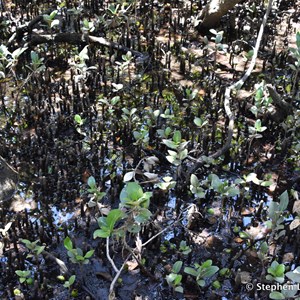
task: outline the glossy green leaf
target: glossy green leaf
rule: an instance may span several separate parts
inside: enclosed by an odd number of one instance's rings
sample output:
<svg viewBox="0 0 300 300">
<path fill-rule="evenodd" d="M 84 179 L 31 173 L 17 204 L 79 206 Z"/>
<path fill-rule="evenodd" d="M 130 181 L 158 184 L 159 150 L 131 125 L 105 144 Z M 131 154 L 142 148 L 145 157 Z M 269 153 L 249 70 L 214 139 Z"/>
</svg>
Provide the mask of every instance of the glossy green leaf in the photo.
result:
<svg viewBox="0 0 300 300">
<path fill-rule="evenodd" d="M 93 234 L 93 238 L 96 239 L 98 237 L 102 238 L 106 238 L 110 236 L 111 232 L 107 229 L 98 229 L 96 230 L 95 230 Z"/>
<path fill-rule="evenodd" d="M 177 144 L 181 143 L 182 138 L 181 136 L 181 132 L 177 130 L 175 130 L 173 136 L 173 141 Z"/>
<path fill-rule="evenodd" d="M 288 272 L 285 274 L 289 279 L 296 283 L 300 283 L 300 267 L 297 267 L 295 270 Z"/>
<path fill-rule="evenodd" d="M 173 266 L 172 268 L 172 272 L 177 273 L 175 274 L 179 273 L 182 267 L 183 263 L 182 261 L 176 261 Z"/>
<path fill-rule="evenodd" d="M 203 279 L 204 278 L 208 278 L 212 276 L 218 272 L 219 268 L 216 266 L 211 266 L 207 268 L 206 268 L 202 274 Z"/>
<path fill-rule="evenodd" d="M 64 240 L 64 245 L 67 250 L 71 251 L 73 248 L 73 244 L 70 238 L 67 236 Z"/>
<path fill-rule="evenodd" d="M 124 216 L 124 212 L 119 209 L 112 209 L 107 216 L 107 225 L 110 231 L 112 232 L 117 221 L 121 220 Z"/>
<path fill-rule="evenodd" d="M 175 143 L 175 142 L 168 139 L 163 139 L 162 142 L 168 147 L 172 149 L 176 149 L 178 148 L 178 144 Z"/>
<path fill-rule="evenodd" d="M 75 281 L 76 277 L 77 276 L 73 275 L 69 278 L 68 283 L 69 281 L 69 285 L 72 285 Z"/>
<path fill-rule="evenodd" d="M 269 296 L 270 299 L 274 299 L 278 300 L 282 299 L 286 299 L 284 295 L 281 293 L 277 291 L 274 291 L 270 293 Z"/>
<path fill-rule="evenodd" d="M 143 192 L 142 188 L 138 183 L 134 182 L 130 182 L 126 184 L 126 185 L 122 190 L 120 196 L 121 203 L 126 205 L 126 203 L 132 201 L 136 201 L 143 196 Z"/>
<path fill-rule="evenodd" d="M 91 257 L 93 256 L 91 255 L 93 255 L 95 250 L 91 250 L 89 251 L 85 254 L 84 258 L 87 259 Z"/>
<path fill-rule="evenodd" d="M 185 273 L 193 276 L 196 277 L 198 276 L 198 272 L 193 268 L 189 267 L 185 267 L 184 270 Z"/>
</svg>

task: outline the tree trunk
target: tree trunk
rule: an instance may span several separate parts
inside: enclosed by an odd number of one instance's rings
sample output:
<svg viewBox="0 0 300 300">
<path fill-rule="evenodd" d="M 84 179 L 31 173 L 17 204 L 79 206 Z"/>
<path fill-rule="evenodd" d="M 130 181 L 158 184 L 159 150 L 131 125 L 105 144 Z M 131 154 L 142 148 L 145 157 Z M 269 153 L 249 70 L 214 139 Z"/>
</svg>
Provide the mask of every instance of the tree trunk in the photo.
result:
<svg viewBox="0 0 300 300">
<path fill-rule="evenodd" d="M 242 1 L 240 0 L 211 0 L 205 7 L 202 12 L 201 16 L 203 20 L 201 25 L 200 26 L 207 29 L 212 28 L 218 25 L 222 17 L 223 16 L 238 3 Z"/>
</svg>

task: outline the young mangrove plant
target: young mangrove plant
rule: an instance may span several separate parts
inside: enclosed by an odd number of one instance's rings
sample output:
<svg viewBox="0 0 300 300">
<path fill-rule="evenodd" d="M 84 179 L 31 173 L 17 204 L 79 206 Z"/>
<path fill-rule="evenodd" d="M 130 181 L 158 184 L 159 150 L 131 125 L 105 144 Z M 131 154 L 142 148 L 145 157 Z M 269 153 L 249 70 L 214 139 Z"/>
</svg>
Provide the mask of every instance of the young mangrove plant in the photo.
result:
<svg viewBox="0 0 300 300">
<path fill-rule="evenodd" d="M 88 179 L 87 183 L 89 188 L 86 190 L 89 192 L 89 196 L 90 198 L 88 204 L 89 207 L 94 207 L 98 205 L 99 208 L 99 203 L 103 198 L 106 194 L 105 192 L 101 192 L 97 186 L 95 178 L 92 176 L 91 175 Z"/>
<path fill-rule="evenodd" d="M 23 271 L 21 270 L 17 270 L 14 272 L 18 275 L 20 283 L 25 283 L 29 285 L 32 285 L 33 283 L 33 278 L 31 276 L 31 272 L 28 270 Z"/>
<path fill-rule="evenodd" d="M 72 263 L 78 264 L 81 266 L 89 263 L 89 259 L 93 256 L 94 252 L 94 250 L 90 250 L 84 254 L 83 253 L 82 249 L 78 248 L 73 248 L 73 244 L 70 238 L 68 237 L 67 236 L 64 240 L 64 247 L 68 250 L 67 254 Z"/>
<path fill-rule="evenodd" d="M 176 261 L 173 266 L 170 274 L 166 276 L 166 280 L 169 286 L 172 287 L 175 292 L 183 293 L 183 289 L 181 279 L 182 281 L 182 275 L 180 274 L 179 273 L 182 267 L 183 263 L 182 261 Z"/>
<path fill-rule="evenodd" d="M 201 264 L 202 265 L 195 263 L 194 267 L 185 267 L 184 270 L 185 273 L 195 277 L 196 281 L 199 286 L 200 287 L 204 287 L 206 283 L 205 280 L 209 279 L 210 278 L 218 272 L 219 268 L 219 267 L 212 265 L 212 260 L 206 260 L 206 261 Z"/>
</svg>

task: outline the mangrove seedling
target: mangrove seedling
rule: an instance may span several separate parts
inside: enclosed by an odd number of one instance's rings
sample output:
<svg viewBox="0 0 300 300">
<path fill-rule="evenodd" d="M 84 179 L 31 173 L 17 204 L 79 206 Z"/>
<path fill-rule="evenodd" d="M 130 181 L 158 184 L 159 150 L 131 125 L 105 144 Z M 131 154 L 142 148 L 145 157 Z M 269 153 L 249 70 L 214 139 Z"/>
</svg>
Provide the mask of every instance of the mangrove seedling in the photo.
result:
<svg viewBox="0 0 300 300">
<path fill-rule="evenodd" d="M 284 213 L 288 206 L 289 200 L 288 192 L 286 191 L 279 196 L 279 203 L 272 200 L 269 205 L 268 214 L 268 216 L 270 220 L 266 221 L 265 224 L 267 228 L 271 229 L 275 239 L 278 239 L 285 234 L 286 231 L 285 231 L 283 223 L 284 221 Z"/>
<path fill-rule="evenodd" d="M 45 247 L 46 246 L 40 246 L 37 244 L 39 241 L 40 240 L 33 241 L 35 242 L 30 242 L 29 240 L 25 239 L 20 239 L 21 242 L 25 244 L 26 248 L 31 252 L 25 257 L 29 258 L 34 257 L 35 260 L 38 264 L 38 256 L 44 251 Z"/>
<path fill-rule="evenodd" d="M 205 285 L 205 279 L 211 278 L 212 276 L 218 272 L 219 268 L 220 267 L 214 266 L 212 264 L 212 260 L 207 260 L 200 265 L 196 263 L 194 268 L 190 267 L 185 267 L 184 270 L 185 273 L 190 275 L 196 278 L 196 280 L 197 284 L 201 287 L 204 287 Z"/>
<path fill-rule="evenodd" d="M 20 283 L 25 283 L 31 285 L 33 282 L 33 278 L 30 277 L 31 273 L 29 270 L 23 270 L 25 271 L 20 270 L 16 270 L 15 273 L 18 275 Z"/>
<path fill-rule="evenodd" d="M 94 253 L 94 250 L 92 250 L 88 251 L 84 256 L 82 249 L 78 248 L 73 248 L 73 244 L 70 238 L 68 237 L 67 236 L 64 240 L 64 244 L 65 248 L 69 251 L 67 253 L 72 263 L 77 263 L 81 265 L 90 263 L 89 262 L 90 257 L 91 258 Z"/>
<path fill-rule="evenodd" d="M 239 195 L 240 191 L 238 187 L 233 185 L 230 185 L 227 179 L 222 181 L 218 176 L 214 174 L 210 174 L 208 177 L 208 178 L 211 183 L 210 188 L 211 188 L 216 192 L 220 194 L 224 197 L 233 197 Z"/>
<path fill-rule="evenodd" d="M 168 176 L 166 176 L 162 178 L 163 182 L 162 182 L 155 184 L 155 187 L 157 187 L 162 190 L 164 191 L 168 191 L 176 186 L 176 181 L 174 181 L 172 177 Z"/>
<path fill-rule="evenodd" d="M 180 271 L 182 267 L 183 263 L 182 261 L 176 261 L 171 270 L 171 272 L 170 274 L 166 276 L 166 280 L 170 287 L 171 286 L 175 292 L 178 292 L 183 293 L 183 289 L 181 281 L 182 279 L 182 275 L 177 273 L 181 272 Z"/>
<path fill-rule="evenodd" d="M 179 246 L 179 250 L 182 254 L 187 255 L 192 251 L 191 247 L 188 246 L 186 242 L 187 241 L 181 241 Z"/>
<path fill-rule="evenodd" d="M 102 200 L 102 198 L 107 194 L 104 192 L 100 192 L 96 184 L 96 181 L 94 177 L 92 176 L 91 175 L 88 179 L 87 183 L 89 187 L 87 191 L 89 192 L 89 196 L 91 197 L 88 203 L 89 208 L 90 207 L 93 207 L 97 205 L 98 202 Z"/>
<path fill-rule="evenodd" d="M 200 198 L 205 198 L 205 194 L 206 192 L 200 185 L 200 183 L 196 175 L 192 174 L 191 173 L 190 182 L 190 190 L 197 198 L 202 199 Z"/>
<path fill-rule="evenodd" d="M 266 279 L 270 281 L 276 281 L 280 283 L 282 283 L 284 282 L 285 270 L 285 266 L 284 264 L 280 264 L 276 261 L 273 261 L 270 267 L 267 269 L 268 275 L 266 275 Z"/>
</svg>

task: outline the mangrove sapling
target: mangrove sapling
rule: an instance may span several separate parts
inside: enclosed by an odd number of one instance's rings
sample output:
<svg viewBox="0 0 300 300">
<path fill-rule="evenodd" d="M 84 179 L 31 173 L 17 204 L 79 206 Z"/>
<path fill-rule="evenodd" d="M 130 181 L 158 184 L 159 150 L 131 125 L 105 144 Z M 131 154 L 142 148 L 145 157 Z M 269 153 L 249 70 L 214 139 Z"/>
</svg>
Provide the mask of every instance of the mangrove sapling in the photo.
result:
<svg viewBox="0 0 300 300">
<path fill-rule="evenodd" d="M 170 274 L 166 276 L 166 280 L 169 286 L 171 286 L 175 292 L 183 293 L 183 289 L 181 281 L 182 279 L 182 275 L 177 273 L 181 272 L 180 271 L 182 267 L 183 263 L 182 261 L 176 261 L 173 266 Z"/>
<path fill-rule="evenodd" d="M 158 165 L 159 159 L 155 156 L 146 156 L 140 160 L 134 169 L 126 173 L 125 174 L 123 180 L 124 182 L 128 182 L 132 180 L 132 179 L 136 182 L 138 182 L 136 175 L 141 175 L 147 180 L 140 183 L 142 184 L 151 183 L 153 183 L 157 182 L 158 176 L 158 175 L 152 172 L 151 172 L 153 168 L 157 163 Z M 143 170 L 138 169 L 143 163 Z"/>
<path fill-rule="evenodd" d="M 266 275 L 266 279 L 272 282 L 273 281 L 275 281 L 282 284 L 283 283 L 284 283 L 285 270 L 285 266 L 284 264 L 280 264 L 276 261 L 273 261 L 269 268 L 267 269 L 268 275 Z"/>
<path fill-rule="evenodd" d="M 68 288 L 69 292 L 69 297 L 67 298 L 70 298 L 70 296 L 75 296 L 74 293 L 76 293 L 77 290 L 71 290 L 71 289 L 75 282 L 76 278 L 76 276 L 74 275 L 70 276 L 68 280 L 65 279 L 64 276 L 61 275 L 57 277 L 59 280 L 64 281 L 63 287 Z M 77 293 L 78 295 L 78 292 Z"/>
<path fill-rule="evenodd" d="M 93 256 L 94 252 L 94 250 L 90 250 L 84 254 L 83 253 L 82 249 L 78 248 L 73 248 L 73 244 L 70 238 L 67 236 L 64 240 L 64 247 L 68 250 L 67 254 L 72 263 L 77 264 L 79 264 L 80 270 L 81 272 L 79 273 L 83 274 L 83 265 L 87 264 L 89 263 L 89 259 Z M 82 279 L 83 283 L 85 283 L 85 279 L 83 276 Z"/>
<path fill-rule="evenodd" d="M 39 255 L 44 251 L 45 247 L 46 246 L 40 246 L 37 244 L 39 241 L 40 240 L 33 241 L 35 242 L 30 242 L 29 240 L 25 239 L 20 239 L 21 242 L 25 244 L 26 248 L 31 252 L 25 257 L 29 258 L 34 257 L 36 263 L 39 265 Z"/>
<path fill-rule="evenodd" d="M 207 45 L 203 48 L 211 51 L 210 52 L 209 55 L 212 54 L 213 54 L 213 67 L 214 71 L 216 68 L 217 56 L 218 52 L 226 54 L 227 52 L 228 45 L 224 44 L 221 43 L 223 39 L 223 31 L 218 32 L 214 29 L 210 29 L 210 31 L 214 36 L 211 38 L 213 42 L 214 40 L 214 45 L 212 46 L 209 45 L 208 39 L 205 35 L 204 39 L 204 43 Z"/>
<path fill-rule="evenodd" d="M 183 239 L 180 243 L 179 247 L 179 251 L 184 255 L 187 255 L 192 252 L 192 251 L 191 247 L 187 245 L 186 241 L 183 241 Z"/>
<path fill-rule="evenodd" d="M 32 285 L 33 283 L 33 278 L 29 275 L 31 275 L 31 271 L 27 270 L 23 271 L 19 270 L 17 270 L 14 272 L 18 275 L 20 283 L 22 284 L 23 283 L 27 283 L 25 284 Z"/>
<path fill-rule="evenodd" d="M 176 170 L 176 178 L 175 178 L 178 184 L 178 181 L 181 177 L 181 173 L 182 169 L 181 167 L 182 163 L 188 156 L 188 151 L 187 146 L 189 143 L 189 141 L 184 141 L 183 142 L 181 133 L 179 130 L 175 130 L 173 134 L 172 140 L 170 139 L 163 139 L 162 142 L 169 148 L 173 150 L 168 150 L 168 155 L 166 157 L 169 162 L 177 167 Z"/>
<path fill-rule="evenodd" d="M 101 206 L 99 202 L 101 201 L 106 194 L 105 192 L 101 192 L 96 184 L 96 181 L 94 177 L 92 176 L 91 175 L 88 179 L 87 183 L 89 187 L 87 190 L 89 193 L 90 201 L 89 199 L 88 205 L 89 207 L 93 207 L 97 206 L 97 207 L 101 213 Z"/>
<path fill-rule="evenodd" d="M 271 230 L 270 241 L 274 240 L 273 239 L 277 240 L 281 237 L 285 235 L 286 231 L 284 228 L 284 214 L 288 206 L 289 200 L 288 192 L 286 191 L 279 196 L 279 203 L 272 200 L 269 205 L 268 212 L 268 214 L 269 220 L 265 222 L 266 227 Z"/>
<path fill-rule="evenodd" d="M 249 128 L 250 133 L 249 140 L 250 138 L 249 143 L 247 155 L 246 162 L 248 163 L 250 152 L 251 146 L 254 139 L 259 139 L 263 137 L 261 133 L 264 132 L 267 128 L 266 126 L 262 126 L 262 123 L 260 119 L 257 119 L 255 122 L 254 126 L 255 127 L 251 126 Z"/>
<path fill-rule="evenodd" d="M 206 283 L 205 280 L 210 278 L 218 272 L 219 268 L 219 267 L 212 265 L 212 260 L 207 260 L 200 265 L 196 263 L 195 263 L 194 267 L 185 267 L 184 270 L 185 273 L 190 275 L 196 278 L 196 281 L 199 286 L 200 287 L 204 287 Z"/>
</svg>

